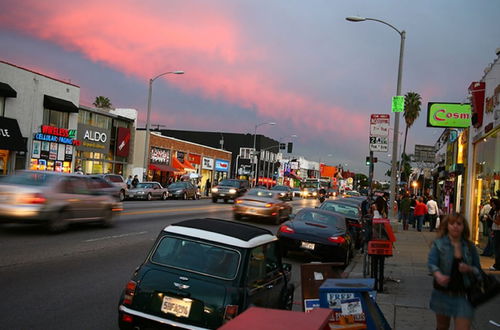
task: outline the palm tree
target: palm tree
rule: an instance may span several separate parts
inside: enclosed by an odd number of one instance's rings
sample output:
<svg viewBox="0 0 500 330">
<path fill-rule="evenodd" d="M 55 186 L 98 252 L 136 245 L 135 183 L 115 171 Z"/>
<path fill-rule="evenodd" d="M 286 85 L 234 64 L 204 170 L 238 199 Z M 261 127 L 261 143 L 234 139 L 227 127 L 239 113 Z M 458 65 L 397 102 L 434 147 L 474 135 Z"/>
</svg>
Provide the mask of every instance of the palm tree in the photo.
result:
<svg viewBox="0 0 500 330">
<path fill-rule="evenodd" d="M 101 96 L 97 96 L 99 97 L 96 97 L 94 102 L 93 105 L 98 108 L 106 108 L 108 109 L 112 107 L 112 105 L 110 99 L 107 97 Z"/>
<path fill-rule="evenodd" d="M 406 123 L 406 127 L 403 148 L 403 155 L 405 155 L 407 138 L 407 134 L 409 129 L 413 124 L 418 117 L 420 113 L 421 109 L 421 97 L 418 93 L 414 92 L 408 92 L 405 96 L 404 112 L 403 114 Z"/>
</svg>

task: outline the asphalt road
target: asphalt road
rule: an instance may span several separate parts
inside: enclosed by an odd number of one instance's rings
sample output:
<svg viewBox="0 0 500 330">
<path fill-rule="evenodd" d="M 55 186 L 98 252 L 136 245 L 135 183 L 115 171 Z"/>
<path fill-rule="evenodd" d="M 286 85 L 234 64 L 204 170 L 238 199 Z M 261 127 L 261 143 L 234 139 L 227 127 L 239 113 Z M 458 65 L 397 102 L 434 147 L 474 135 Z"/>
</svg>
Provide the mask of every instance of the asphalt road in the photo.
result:
<svg viewBox="0 0 500 330">
<path fill-rule="evenodd" d="M 159 232 L 167 225 L 184 219 L 212 217 L 232 220 L 231 204 L 213 204 L 209 199 L 194 201 L 128 201 L 124 203 L 124 210 L 112 228 L 104 229 L 96 225 L 74 225 L 65 233 L 54 235 L 47 234 L 41 227 L 28 225 L 4 225 L 0 227 L 0 269 L 1 297 L 0 302 L 1 328 L 8 329 L 117 329 L 117 307 L 120 294 L 135 268 L 142 262 Z M 299 271 L 301 263 L 309 261 L 296 256 L 285 260 L 293 265 L 292 280 L 297 286 L 295 299 L 297 303 L 294 309 L 300 310 L 300 278 Z M 306 200 L 296 199 L 292 202 L 295 212 L 303 207 L 319 205 L 317 200 Z M 278 226 L 269 224 L 264 221 L 248 221 L 250 223 L 276 232 Z"/>
</svg>

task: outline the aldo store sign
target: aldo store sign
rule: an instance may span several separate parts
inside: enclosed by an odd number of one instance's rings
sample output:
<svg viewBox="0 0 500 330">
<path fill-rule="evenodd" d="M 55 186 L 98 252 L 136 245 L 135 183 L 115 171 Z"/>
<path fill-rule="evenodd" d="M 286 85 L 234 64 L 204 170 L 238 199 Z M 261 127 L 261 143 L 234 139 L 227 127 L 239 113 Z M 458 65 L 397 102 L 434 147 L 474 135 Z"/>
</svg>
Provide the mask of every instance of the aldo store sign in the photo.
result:
<svg viewBox="0 0 500 330">
<path fill-rule="evenodd" d="M 429 102 L 428 106 L 427 127 L 459 128 L 465 128 L 471 126 L 471 117 L 472 117 L 470 104 L 454 103 L 437 103 Z"/>
<path fill-rule="evenodd" d="M 91 126 L 82 124 L 79 123 L 77 133 L 78 138 L 81 142 L 81 145 L 77 149 L 81 151 L 86 151 L 102 153 L 108 153 L 110 146 L 111 131 L 106 129 Z"/>
</svg>

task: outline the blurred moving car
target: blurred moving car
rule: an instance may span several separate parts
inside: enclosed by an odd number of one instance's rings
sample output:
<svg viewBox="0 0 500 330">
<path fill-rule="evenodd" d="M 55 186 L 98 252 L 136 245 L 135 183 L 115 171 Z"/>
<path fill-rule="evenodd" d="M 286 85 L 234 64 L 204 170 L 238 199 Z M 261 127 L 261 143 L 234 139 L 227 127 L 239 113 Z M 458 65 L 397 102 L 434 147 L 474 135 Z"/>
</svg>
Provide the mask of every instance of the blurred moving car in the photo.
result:
<svg viewBox="0 0 500 330">
<path fill-rule="evenodd" d="M 118 190 L 117 192 L 119 200 L 122 201 L 126 198 L 128 189 L 127 184 L 125 180 L 121 175 L 117 174 L 92 174 L 93 177 L 100 177 L 107 181 L 109 183 L 115 186 Z"/>
<path fill-rule="evenodd" d="M 250 225 L 217 219 L 190 219 L 170 225 L 161 231 L 143 263 L 135 270 L 130 280 L 126 285 L 119 302 L 119 329 L 157 329 L 167 326 L 194 329 L 218 328 L 251 306 L 291 310 L 293 302 L 294 285 L 290 283 L 291 273 L 291 264 L 283 264 L 276 237 L 268 230 Z"/>
<path fill-rule="evenodd" d="M 285 185 L 276 185 L 269 190 L 273 191 L 277 191 L 280 193 L 284 200 L 287 200 L 292 201 L 293 199 L 293 195 L 292 191 L 290 187 Z"/>
<path fill-rule="evenodd" d="M 197 199 L 197 187 L 192 184 L 191 182 L 187 181 L 181 181 L 170 184 L 167 188 L 169 193 L 168 196 L 171 198 L 187 200 L 188 199 Z"/>
<path fill-rule="evenodd" d="M 223 199 L 226 204 L 230 200 L 234 200 L 239 197 L 246 193 L 249 188 L 249 183 L 247 180 L 231 179 L 224 179 L 219 182 L 219 184 L 211 189 L 212 201 L 215 204 L 219 199 Z"/>
<path fill-rule="evenodd" d="M 325 191 L 327 192 L 327 196 L 330 197 L 335 197 L 337 196 L 337 192 L 336 190 L 332 188 L 329 188 Z"/>
<path fill-rule="evenodd" d="M 302 191 L 302 197 L 305 198 L 310 198 L 308 197 L 316 198 L 318 194 L 318 189 L 316 188 L 304 188 Z"/>
<path fill-rule="evenodd" d="M 260 217 L 271 218 L 275 224 L 281 223 L 283 219 L 288 219 L 292 211 L 292 206 L 284 201 L 284 197 L 282 196 L 280 191 L 265 190 L 259 189 L 251 189 L 243 196 L 235 200 L 235 203 L 233 207 L 233 216 L 235 220 L 239 220 L 243 217 Z"/>
<path fill-rule="evenodd" d="M 362 195 L 358 192 L 353 190 L 346 190 L 343 195 L 345 197 L 357 196 L 361 196 Z"/>
<path fill-rule="evenodd" d="M 357 249 L 361 248 L 363 244 L 363 221 L 360 206 L 352 203 L 346 202 L 346 199 L 337 199 L 335 200 L 327 200 L 321 204 L 318 208 L 319 209 L 335 212 L 339 213 L 346 218 L 348 226 L 354 241 L 355 245 Z"/>
<path fill-rule="evenodd" d="M 166 200 L 168 197 L 169 192 L 168 192 L 167 188 L 162 187 L 160 183 L 153 181 L 149 182 L 141 182 L 136 185 L 136 187 L 132 188 L 128 191 L 128 199 L 141 199 L 151 201 L 153 198 L 158 199 Z"/>
<path fill-rule="evenodd" d="M 109 182 L 99 175 L 89 175 L 88 177 L 91 179 L 96 189 L 100 189 L 101 191 L 106 192 L 112 196 L 113 196 L 119 201 L 123 201 L 126 197 L 126 196 L 121 199 L 121 194 L 122 188 Z"/>
<path fill-rule="evenodd" d="M 297 187 L 293 187 L 295 188 L 291 188 L 293 197 L 301 197 L 302 193 L 301 189 Z"/>
<path fill-rule="evenodd" d="M 303 208 L 289 221 L 282 224 L 278 230 L 277 235 L 282 247 L 283 256 L 289 251 L 299 251 L 320 259 L 324 261 L 340 261 L 347 266 L 353 253 L 352 240 L 345 218 L 339 214 L 315 208 Z"/>
<path fill-rule="evenodd" d="M 108 192 L 101 190 L 97 184 L 88 176 L 55 172 L 25 171 L 20 171 L 13 175 L 4 177 L 0 181 L 0 218 L 2 222 L 19 223 L 36 223 L 45 224 L 49 232 L 60 232 L 66 229 L 71 222 L 99 222 L 106 227 L 113 225 L 117 212 L 122 211 L 122 204 Z"/>
</svg>

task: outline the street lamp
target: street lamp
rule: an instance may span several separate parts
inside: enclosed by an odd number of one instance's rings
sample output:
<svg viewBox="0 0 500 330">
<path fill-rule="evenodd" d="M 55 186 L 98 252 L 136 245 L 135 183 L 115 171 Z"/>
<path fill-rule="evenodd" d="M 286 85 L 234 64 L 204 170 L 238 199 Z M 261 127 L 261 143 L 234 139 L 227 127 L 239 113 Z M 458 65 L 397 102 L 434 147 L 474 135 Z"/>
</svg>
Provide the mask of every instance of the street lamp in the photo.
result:
<svg viewBox="0 0 500 330">
<path fill-rule="evenodd" d="M 256 142 L 257 128 L 263 125 L 276 125 L 276 123 L 274 122 L 266 122 L 262 123 L 255 125 L 254 132 L 253 151 L 254 156 L 257 157 L 256 148 Z M 259 163 L 255 162 L 254 177 L 255 183 L 254 181 L 254 186 L 257 185 L 257 181 L 258 177 L 257 175 L 258 169 L 258 164 Z"/>
<path fill-rule="evenodd" d="M 393 138 L 393 147 L 391 165 L 390 199 L 390 216 L 393 220 L 396 214 L 393 206 L 397 192 L 397 188 L 396 184 L 397 178 L 397 164 L 398 156 L 397 152 L 398 144 L 399 120 L 399 112 L 395 112 L 395 116 Z M 400 31 L 392 25 L 384 21 L 378 19 L 361 17 L 355 16 L 350 16 L 345 19 L 351 22 L 374 21 L 384 24 L 388 26 L 394 30 L 399 34 L 401 39 L 400 43 L 399 64 L 398 68 L 397 89 L 396 95 L 400 97 L 401 91 L 402 71 L 403 65 L 404 45 L 405 43 L 406 33 L 404 30 Z"/>
<path fill-rule="evenodd" d="M 146 131 L 144 151 L 144 170 L 143 177 L 144 175 L 144 180 L 146 180 L 148 168 L 148 154 L 149 144 L 150 122 L 151 107 L 152 91 L 152 85 L 155 80 L 164 75 L 169 74 L 184 74 L 184 71 L 168 71 L 170 72 L 165 72 L 154 77 L 149 80 L 148 102 L 147 107 L 147 112 Z"/>
</svg>

